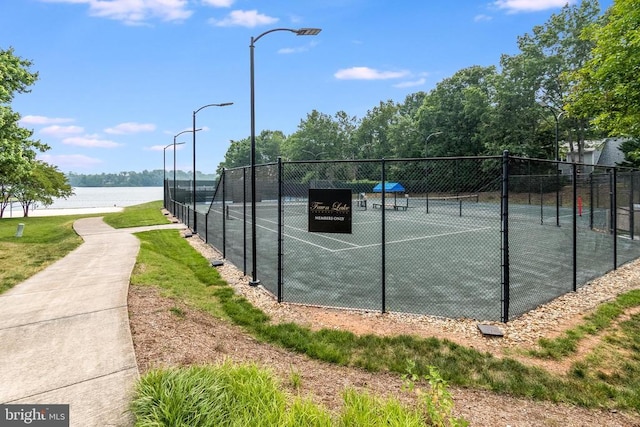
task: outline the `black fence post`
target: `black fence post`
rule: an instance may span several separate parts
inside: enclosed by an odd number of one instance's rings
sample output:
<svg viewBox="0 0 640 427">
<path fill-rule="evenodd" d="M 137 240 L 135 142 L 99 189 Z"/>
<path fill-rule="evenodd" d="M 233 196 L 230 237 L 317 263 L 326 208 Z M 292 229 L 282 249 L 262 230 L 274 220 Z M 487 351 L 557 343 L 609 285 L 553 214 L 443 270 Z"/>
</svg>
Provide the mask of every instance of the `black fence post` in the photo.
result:
<svg viewBox="0 0 640 427">
<path fill-rule="evenodd" d="M 531 187 L 532 183 L 531 176 L 531 159 L 527 159 L 527 177 L 528 197 L 528 204 L 531 205 L 531 191 L 532 191 Z"/>
<path fill-rule="evenodd" d="M 278 244 L 277 267 L 278 272 L 277 275 L 277 299 L 278 303 L 282 303 L 283 283 L 283 216 L 284 212 L 283 205 L 283 184 L 282 180 L 283 176 L 283 169 L 282 158 L 278 157 L 277 161 L 278 173 L 278 217 L 277 232 Z"/>
<path fill-rule="evenodd" d="M 222 195 L 222 252 L 223 258 L 226 258 L 226 213 L 226 168 L 223 168 L 221 173 Z"/>
<path fill-rule="evenodd" d="M 430 213 L 429 212 L 429 164 L 427 160 L 425 160 L 425 202 L 426 214 Z"/>
<path fill-rule="evenodd" d="M 386 313 L 386 209 L 385 205 L 386 197 L 386 168 L 384 157 L 381 161 L 382 171 L 381 176 L 382 190 L 381 195 L 382 199 L 380 204 L 381 208 L 381 216 L 382 220 L 381 231 L 381 247 L 382 251 L 381 258 L 382 263 L 381 268 L 382 279 L 381 281 L 382 313 Z"/>
<path fill-rule="evenodd" d="M 544 219 L 543 200 L 544 202 L 543 197 L 544 193 L 543 192 L 543 185 L 542 180 L 541 178 L 540 187 L 540 224 L 543 225 L 544 223 Z"/>
<path fill-rule="evenodd" d="M 630 238 L 633 242 L 634 238 L 634 216 L 635 212 L 634 207 L 634 172 L 632 169 L 629 173 L 630 178 L 629 199 L 629 228 Z"/>
<path fill-rule="evenodd" d="M 560 182 L 561 184 L 560 175 L 560 171 L 558 163 L 556 163 L 558 162 L 554 163 L 556 170 L 556 226 L 559 227 L 560 225 Z"/>
<path fill-rule="evenodd" d="M 503 297 L 502 306 L 502 312 L 501 321 L 504 323 L 508 322 L 509 316 L 509 306 L 510 298 L 509 289 L 510 285 L 509 280 L 509 244 L 508 221 L 509 206 L 508 202 L 509 190 L 509 153 L 506 149 L 503 153 L 502 170 L 501 206 L 501 222 L 502 244 L 502 283 L 503 287 L 502 292 Z"/>
<path fill-rule="evenodd" d="M 613 239 L 613 252 L 614 266 L 614 270 L 617 269 L 617 168 L 613 168 L 612 189 L 612 217 Z"/>
<path fill-rule="evenodd" d="M 590 230 L 593 230 L 594 220 L 593 222 L 594 210 L 594 190 L 593 177 L 593 173 L 592 171 L 589 175 L 590 189 L 589 195 L 590 199 L 589 203 L 590 207 Z"/>
<path fill-rule="evenodd" d="M 246 191 L 246 182 L 247 184 L 246 175 L 246 167 L 242 169 L 243 173 L 243 180 L 242 178 L 243 186 L 243 273 L 246 277 L 247 271 L 247 214 Z"/>
<path fill-rule="evenodd" d="M 572 205 L 573 203 L 573 246 L 572 250 L 573 266 L 573 284 L 572 288 L 574 292 L 577 290 L 577 166 L 574 162 L 572 165 L 572 178 L 573 182 L 572 186 L 573 198 Z"/>
</svg>

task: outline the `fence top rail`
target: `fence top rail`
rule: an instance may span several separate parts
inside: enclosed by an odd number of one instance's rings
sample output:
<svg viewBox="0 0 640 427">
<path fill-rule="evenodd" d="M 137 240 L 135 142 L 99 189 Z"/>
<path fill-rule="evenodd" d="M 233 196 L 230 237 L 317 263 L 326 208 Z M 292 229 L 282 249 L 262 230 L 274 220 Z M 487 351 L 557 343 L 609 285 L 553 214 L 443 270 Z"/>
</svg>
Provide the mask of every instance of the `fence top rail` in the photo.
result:
<svg viewBox="0 0 640 427">
<path fill-rule="evenodd" d="M 472 160 L 503 160 L 503 155 L 491 155 L 489 156 L 453 156 L 431 157 L 401 158 L 356 159 L 346 159 L 294 160 L 282 161 L 282 164 L 325 164 L 348 163 L 361 163 L 400 162 L 435 161 Z M 534 158 L 509 155 L 509 159 L 527 162 L 546 163 L 564 165 L 573 165 L 585 167 L 592 167 L 600 169 L 615 169 L 619 171 L 630 172 L 638 172 L 640 169 L 638 169 L 622 166 L 606 166 L 594 165 L 583 163 L 571 162 L 549 159 Z M 251 168 L 251 165 L 246 165 L 233 168 L 224 168 L 226 172 Z M 278 165 L 278 162 L 270 162 L 268 163 L 256 164 L 255 167 L 265 167 Z"/>
<path fill-rule="evenodd" d="M 589 167 L 596 168 L 596 170 L 610 170 L 615 169 L 619 171 L 630 172 L 636 172 L 640 171 L 640 169 L 632 168 L 624 166 L 613 166 L 597 165 L 584 163 L 572 162 L 549 159 L 530 158 L 526 157 L 515 156 L 509 155 L 509 159 L 525 161 L 530 161 L 538 163 L 545 163 L 565 165 L 574 165 L 584 167 Z"/>
</svg>

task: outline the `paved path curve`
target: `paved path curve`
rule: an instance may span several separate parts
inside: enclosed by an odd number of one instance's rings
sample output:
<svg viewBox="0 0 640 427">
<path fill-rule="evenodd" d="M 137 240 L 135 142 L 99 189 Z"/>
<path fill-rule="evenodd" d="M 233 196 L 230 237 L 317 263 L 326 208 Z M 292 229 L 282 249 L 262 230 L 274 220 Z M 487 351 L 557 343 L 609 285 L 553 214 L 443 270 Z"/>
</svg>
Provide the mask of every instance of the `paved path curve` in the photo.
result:
<svg viewBox="0 0 640 427">
<path fill-rule="evenodd" d="M 133 420 L 127 411 L 133 385 L 139 376 L 128 322 L 127 295 L 130 277 L 141 242 L 130 233 L 160 228 L 185 228 L 182 224 L 120 229 L 114 229 L 103 222 L 101 218 L 85 218 L 74 222 L 74 228 L 85 242 L 65 257 L 0 296 L 0 404 L 70 404 L 70 425 L 81 427 L 131 426 Z"/>
</svg>

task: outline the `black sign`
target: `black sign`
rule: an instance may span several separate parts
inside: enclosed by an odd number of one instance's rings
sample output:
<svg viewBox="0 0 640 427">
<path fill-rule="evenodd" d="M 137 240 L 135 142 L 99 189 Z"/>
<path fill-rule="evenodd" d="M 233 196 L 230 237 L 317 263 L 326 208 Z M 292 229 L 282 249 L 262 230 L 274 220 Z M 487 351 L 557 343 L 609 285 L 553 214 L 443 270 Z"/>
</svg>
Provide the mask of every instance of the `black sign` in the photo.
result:
<svg viewBox="0 0 640 427">
<path fill-rule="evenodd" d="M 308 231 L 313 232 L 336 233 L 352 233 L 352 198 L 350 189 L 309 189 L 308 224 Z"/>
</svg>

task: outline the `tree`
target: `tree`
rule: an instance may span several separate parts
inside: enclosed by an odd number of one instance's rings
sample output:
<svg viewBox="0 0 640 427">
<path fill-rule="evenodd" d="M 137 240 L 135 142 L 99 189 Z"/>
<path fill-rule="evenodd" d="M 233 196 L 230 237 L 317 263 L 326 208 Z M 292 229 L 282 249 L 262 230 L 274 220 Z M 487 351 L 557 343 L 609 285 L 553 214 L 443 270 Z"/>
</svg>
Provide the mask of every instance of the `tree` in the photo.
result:
<svg viewBox="0 0 640 427">
<path fill-rule="evenodd" d="M 608 12 L 603 25 L 593 24 L 583 35 L 583 39 L 594 44 L 591 58 L 579 69 L 568 75 L 577 81 L 571 92 L 567 108 L 572 115 L 587 119 L 592 118 L 594 124 L 607 132 L 612 136 L 628 136 L 636 138 L 640 137 L 640 81 L 637 76 L 640 69 L 640 9 L 636 0 L 615 0 Z"/>
<path fill-rule="evenodd" d="M 298 126 L 298 130 L 289 137 L 283 149 L 283 153 L 287 160 L 315 160 L 335 158 L 341 150 L 342 144 L 339 124 L 329 115 L 314 110 L 308 114 L 305 120 L 301 120 Z"/>
<path fill-rule="evenodd" d="M 256 138 L 256 164 L 272 163 L 276 162 L 279 156 L 281 156 L 282 146 L 287 138 L 282 131 L 263 130 Z"/>
<path fill-rule="evenodd" d="M 247 166 L 250 164 L 250 150 L 251 142 L 249 137 L 236 141 L 232 140 L 229 147 L 226 152 L 224 161 L 220 163 L 216 171 L 216 172 L 220 177 L 224 168 L 228 169 L 233 168 Z"/>
<path fill-rule="evenodd" d="M 503 55 L 501 62 L 503 70 L 499 102 L 497 124 L 506 126 L 510 131 L 496 138 L 510 148 L 517 144 L 514 151 L 535 156 L 543 155 L 546 150 L 548 157 L 553 157 L 548 149 L 551 145 L 547 143 L 547 150 L 542 147 L 535 148 L 537 126 L 534 119 L 536 115 L 542 120 L 549 117 L 549 112 L 536 105 L 536 101 L 543 103 L 556 111 L 558 115 L 565 110 L 566 98 L 575 82 L 567 77 L 572 71 L 580 68 L 589 60 L 593 43 L 581 37 L 584 30 L 598 20 L 600 10 L 597 0 L 583 0 L 580 4 L 573 6 L 567 5 L 557 14 L 552 15 L 544 25 L 534 27 L 531 33 L 518 37 L 519 54 L 511 56 Z M 560 129 L 575 130 L 568 133 L 569 141 L 576 141 L 580 158 L 582 162 L 584 142 L 589 133 L 586 121 L 565 116 L 560 125 Z M 546 120 L 547 128 L 555 125 Z M 508 139 L 517 134 L 517 141 Z"/>
<path fill-rule="evenodd" d="M 442 136 L 431 140 L 428 150 L 428 156 L 472 156 L 481 154 L 484 150 L 485 134 L 491 113 L 493 80 L 496 75 L 495 67 L 472 66 L 456 72 L 452 77 L 448 78 L 437 84 L 435 89 L 428 94 L 418 112 L 418 121 L 420 132 L 426 136 L 430 133 L 437 131 L 442 132 Z"/>
<path fill-rule="evenodd" d="M 2 217 L 5 209 L 10 201 L 12 193 L 12 187 L 24 176 L 29 173 L 37 152 L 46 151 L 50 147 L 41 143 L 30 139 L 34 132 L 18 126 L 20 115 L 11 109 L 10 104 L 16 93 L 27 93 L 28 89 L 37 79 L 37 74 L 29 71 L 32 62 L 23 59 L 15 55 L 13 49 L 7 50 L 0 50 L 0 217 Z"/>
<path fill-rule="evenodd" d="M 19 182 L 14 185 L 12 192 L 21 204 L 24 216 L 28 217 L 29 211 L 36 203 L 40 203 L 46 206 L 52 204 L 55 198 L 66 198 L 73 195 L 73 189 L 68 183 L 65 175 L 55 166 L 50 165 L 45 162 L 35 160 L 33 166 L 28 174 L 24 175 Z"/>
<path fill-rule="evenodd" d="M 355 133 L 355 144 L 360 147 L 365 157 L 372 158 L 391 158 L 396 157 L 396 152 L 392 140 L 391 142 L 389 131 L 391 126 L 399 120 L 399 105 L 389 99 L 388 101 L 379 103 L 379 105 L 368 111 L 365 117 L 361 120 L 360 125 Z"/>
</svg>

